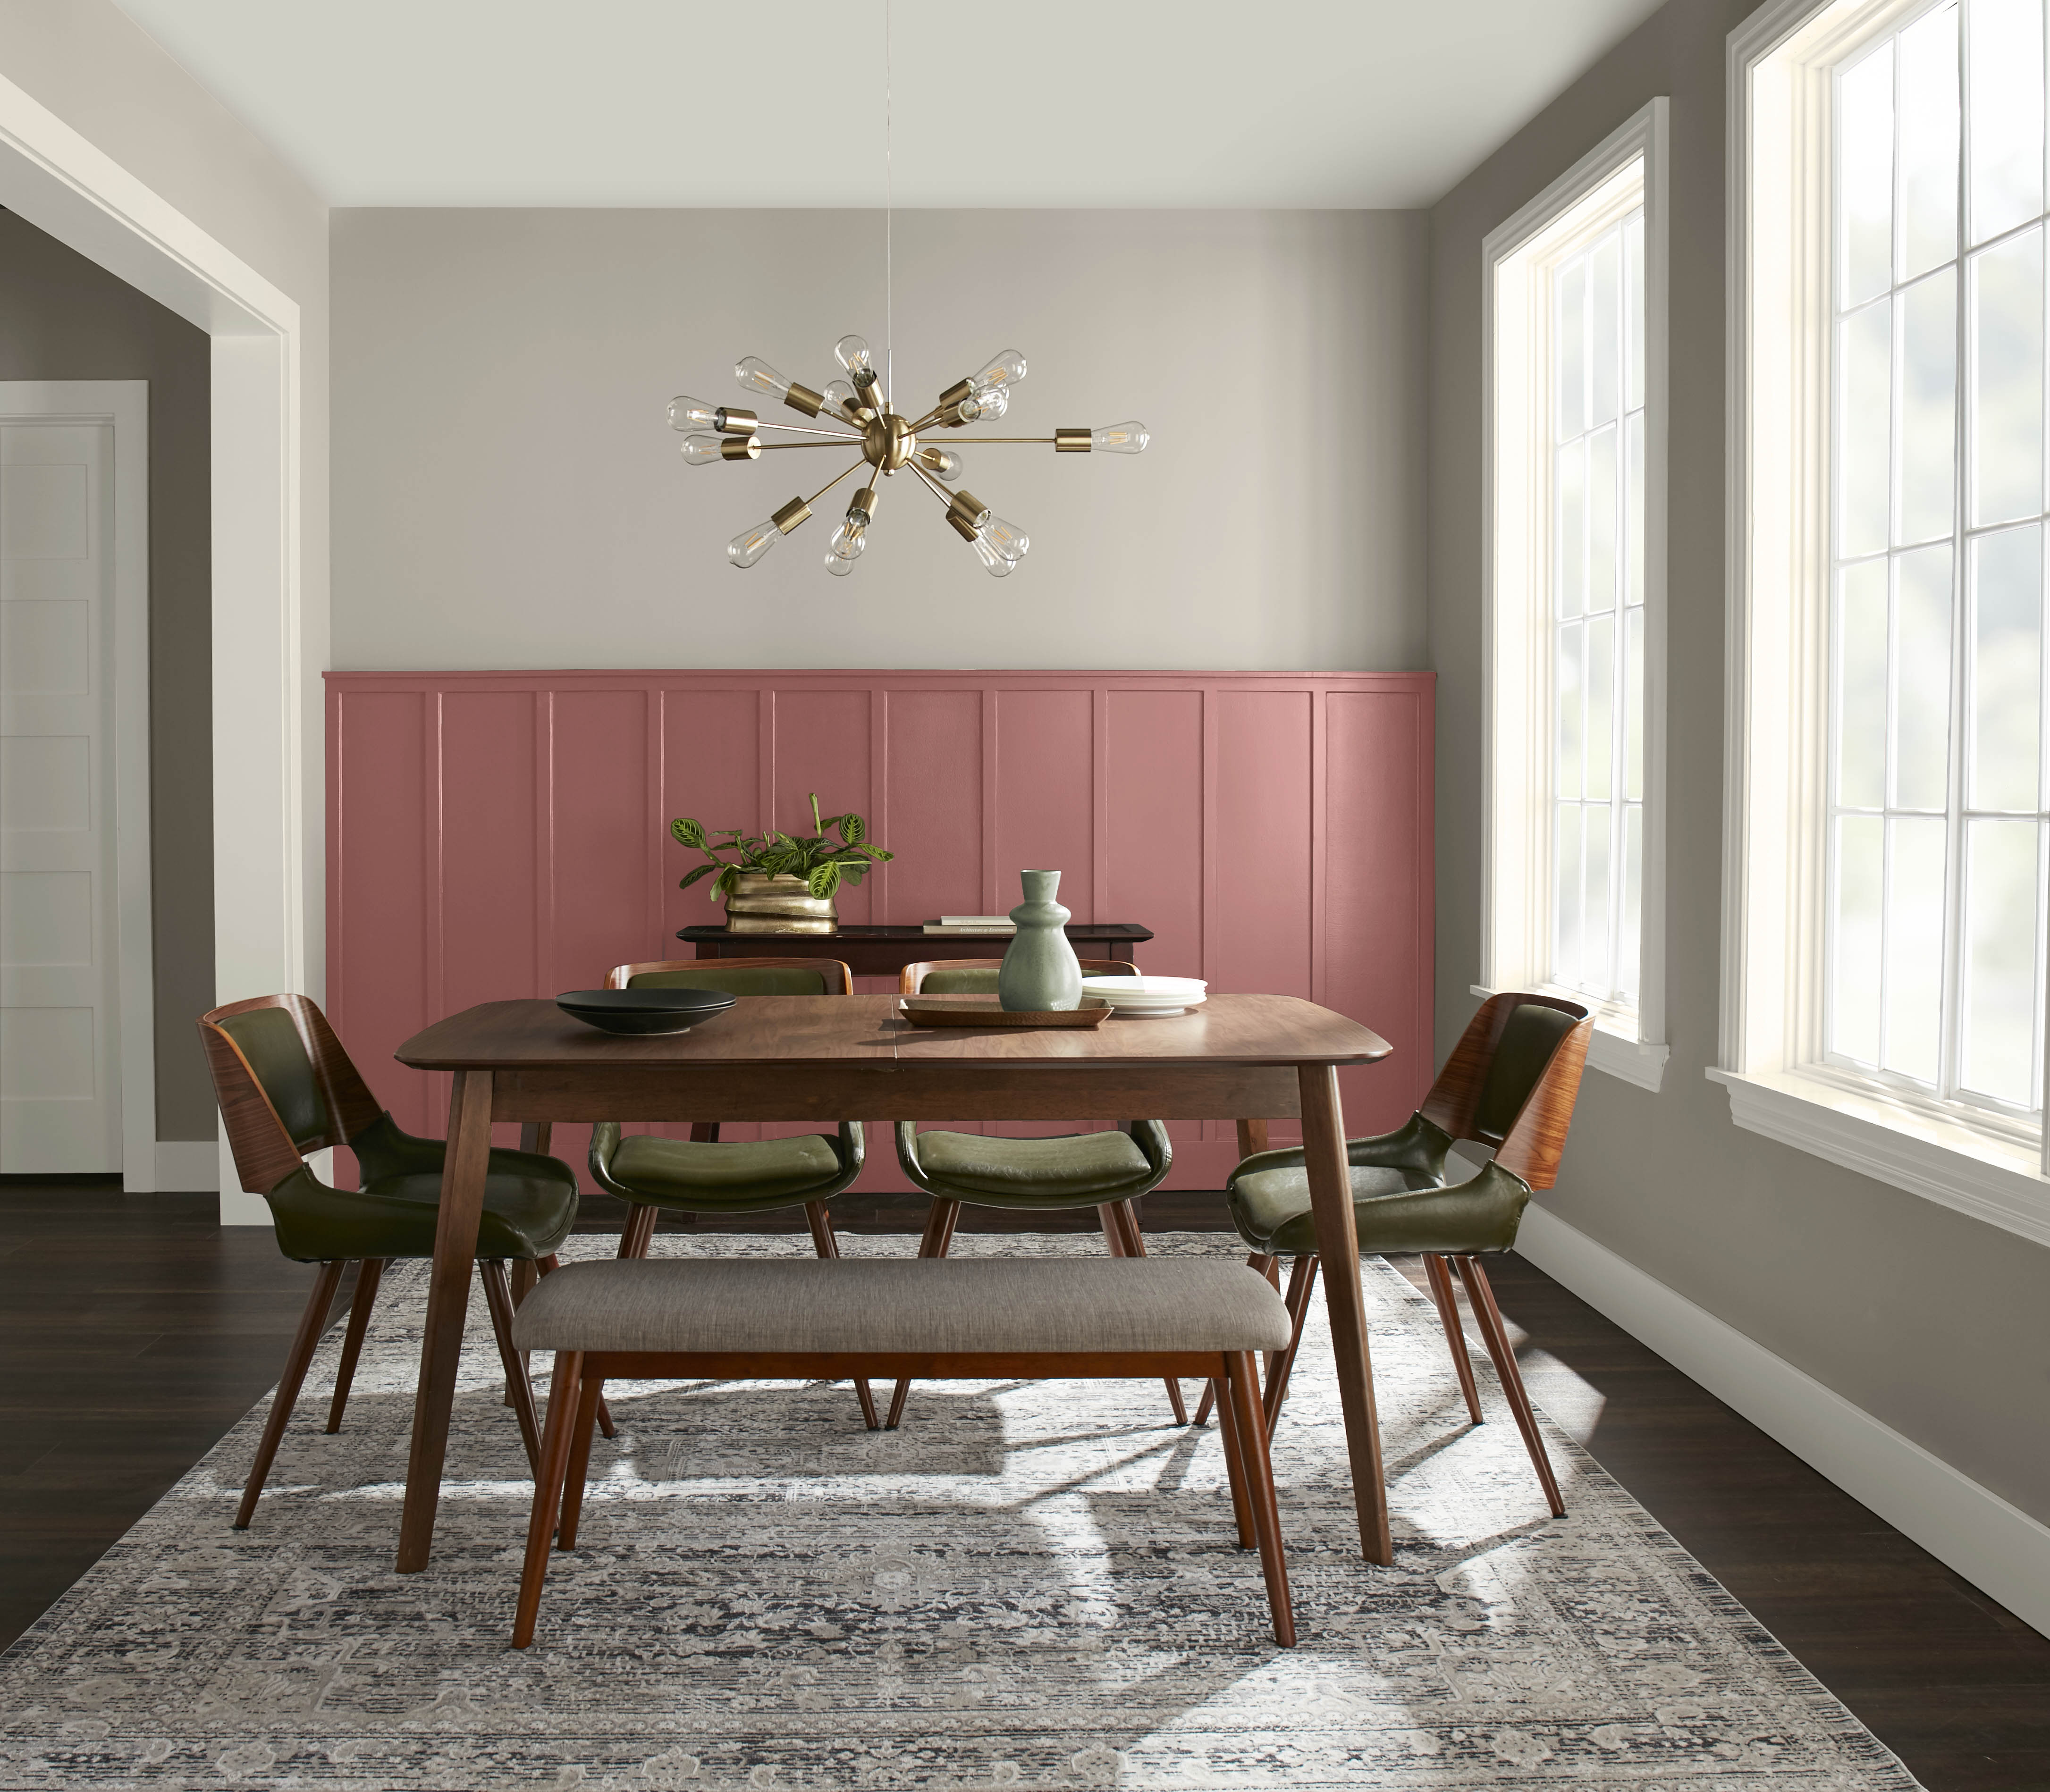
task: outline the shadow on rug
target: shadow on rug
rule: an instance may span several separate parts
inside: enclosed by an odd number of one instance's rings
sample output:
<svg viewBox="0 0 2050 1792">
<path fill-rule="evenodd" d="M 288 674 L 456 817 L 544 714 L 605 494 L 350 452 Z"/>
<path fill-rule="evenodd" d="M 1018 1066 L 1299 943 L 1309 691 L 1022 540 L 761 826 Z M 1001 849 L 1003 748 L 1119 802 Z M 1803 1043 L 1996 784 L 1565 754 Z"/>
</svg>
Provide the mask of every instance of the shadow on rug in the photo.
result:
<svg viewBox="0 0 2050 1792">
<path fill-rule="evenodd" d="M 1397 1539 L 1393 1568 L 1360 1560 L 1319 1299 L 1274 1450 L 1301 1646 L 1272 1645 L 1257 1556 L 1237 1549 L 1216 1431 L 1175 1428 L 1158 1382 L 918 1385 L 900 1432 L 866 1433 L 847 1384 L 613 1384 L 617 1440 L 598 1440 L 579 1550 L 555 1557 L 534 1650 L 507 1649 L 531 1486 L 476 1295 L 433 1564 L 417 1576 L 392 1571 L 427 1266 L 401 1265 L 388 1278 L 341 1435 L 320 1432 L 341 1334 L 323 1344 L 251 1531 L 229 1528 L 264 1409 L 254 1411 L 0 1661 L 0 1786 L 84 1787 L 789 1789 L 1545 1787 L 1891 1792 L 1916 1785 L 1897 1762 L 1567 1436 L 1547 1427 L 1570 1516 L 1552 1521 L 1478 1346 L 1489 1424 L 1469 1427 L 1434 1311 L 1396 1272 L 1371 1260 L 1366 1274 Z M 975 1235 L 960 1254 L 1095 1252 L 1093 1239 Z M 660 1238 L 666 1254 L 783 1254 L 799 1239 Z M 1214 1234 L 1163 1234 L 1162 1253 L 1237 1249 Z M 909 1254 L 910 1240 L 848 1237 L 848 1254 Z M 578 1238 L 571 1255 L 603 1254 L 609 1241 Z"/>
</svg>

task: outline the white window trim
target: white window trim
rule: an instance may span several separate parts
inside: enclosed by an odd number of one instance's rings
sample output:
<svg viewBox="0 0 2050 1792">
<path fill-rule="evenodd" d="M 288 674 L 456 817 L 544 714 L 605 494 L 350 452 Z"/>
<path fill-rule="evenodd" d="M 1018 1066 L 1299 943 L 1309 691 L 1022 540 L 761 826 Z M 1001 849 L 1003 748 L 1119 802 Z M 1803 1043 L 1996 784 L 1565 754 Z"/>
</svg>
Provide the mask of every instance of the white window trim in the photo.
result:
<svg viewBox="0 0 2050 1792">
<path fill-rule="evenodd" d="M 1535 324 L 1526 327 L 1515 365 L 1499 353 L 1497 317 L 1534 317 L 1522 249 L 1631 164 L 1642 159 L 1645 228 L 1645 699 L 1644 835 L 1638 1006 L 1597 1007 L 1588 1064 L 1655 1093 L 1666 1065 L 1665 947 L 1668 99 L 1651 102 L 1487 236 L 1483 246 L 1483 443 L 1484 633 L 1483 920 L 1478 995 L 1536 988 L 1580 1001 L 1584 995 L 1541 980 L 1549 952 L 1537 917 L 1549 913 L 1545 870 L 1549 859 L 1549 654 L 1534 649 L 1549 619 L 1548 583 L 1538 576 L 1530 535 L 1549 522 L 1537 517 L 1544 476 L 1530 451 Z M 1502 527 L 1497 493 L 1526 494 Z"/>
<path fill-rule="evenodd" d="M 1774 0 L 1732 33 L 1728 48 L 1726 755 L 1720 1065 L 1705 1073 L 1728 1088 L 1734 1124 L 2031 1239 L 2050 1245 L 2050 1189 L 2043 1145 L 2017 1143 L 2010 1125 L 1970 1124 L 1964 1109 L 1937 1112 L 1846 1077 L 1809 1069 L 1821 1060 L 1827 703 L 1830 72 L 1854 47 L 1925 7 L 1928 0 Z"/>
</svg>

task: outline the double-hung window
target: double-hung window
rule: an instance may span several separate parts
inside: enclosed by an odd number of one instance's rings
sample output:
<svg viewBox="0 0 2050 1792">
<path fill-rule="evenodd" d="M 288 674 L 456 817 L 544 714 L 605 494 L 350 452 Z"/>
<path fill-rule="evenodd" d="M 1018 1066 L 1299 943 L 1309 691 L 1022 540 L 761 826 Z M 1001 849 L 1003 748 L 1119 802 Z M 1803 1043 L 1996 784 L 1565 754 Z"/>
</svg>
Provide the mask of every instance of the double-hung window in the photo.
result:
<svg viewBox="0 0 2050 1792">
<path fill-rule="evenodd" d="M 1722 1069 L 1738 1122 L 2050 1242 L 2050 1186 L 2043 1180 L 2045 941 L 2050 878 L 2050 730 L 2045 725 L 2046 471 L 2046 42 L 2044 0 L 1778 0 L 1732 35 L 1732 612 Z"/>
<path fill-rule="evenodd" d="M 1824 1059 L 1912 1095 L 2031 1123 L 2041 1107 L 2044 779 L 2044 17 L 2041 0 L 1950 0 L 1865 46 L 1836 70 L 1834 142 L 1838 203 L 1832 258 L 1834 448 L 1831 465 L 1829 822 Z"/>
<path fill-rule="evenodd" d="M 1479 989 L 1544 989 L 1580 999 L 1598 1018 L 1590 1062 L 1656 1089 L 1664 1066 L 1658 797 L 1662 781 L 1657 693 L 1662 686 L 1663 294 L 1658 195 L 1666 107 L 1658 100 L 1487 239 L 1489 411 L 1487 894 Z"/>
</svg>

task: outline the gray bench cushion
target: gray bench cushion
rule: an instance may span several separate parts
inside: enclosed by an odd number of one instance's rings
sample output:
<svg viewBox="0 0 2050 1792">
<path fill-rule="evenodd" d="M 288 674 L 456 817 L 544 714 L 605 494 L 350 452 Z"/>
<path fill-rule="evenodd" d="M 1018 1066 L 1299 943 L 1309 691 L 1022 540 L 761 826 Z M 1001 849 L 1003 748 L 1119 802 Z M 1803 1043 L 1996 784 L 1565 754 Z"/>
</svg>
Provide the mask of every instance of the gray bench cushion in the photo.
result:
<svg viewBox="0 0 2050 1792">
<path fill-rule="evenodd" d="M 520 1350 L 699 1352 L 996 1352 L 1247 1351 L 1285 1348 L 1291 1329 L 1284 1304 L 1261 1274 L 1237 1263 L 1187 1259 L 810 1260 L 649 1259 L 571 1264 L 542 1280 L 518 1307 L 513 1334 Z"/>
</svg>

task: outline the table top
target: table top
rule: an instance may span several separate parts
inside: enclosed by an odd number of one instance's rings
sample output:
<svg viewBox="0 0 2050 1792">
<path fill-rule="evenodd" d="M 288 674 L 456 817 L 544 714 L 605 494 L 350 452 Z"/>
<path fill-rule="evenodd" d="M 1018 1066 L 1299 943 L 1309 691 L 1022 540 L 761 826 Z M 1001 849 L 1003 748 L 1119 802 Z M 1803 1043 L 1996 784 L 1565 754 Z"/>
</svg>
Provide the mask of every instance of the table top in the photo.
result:
<svg viewBox="0 0 2050 1792">
<path fill-rule="evenodd" d="M 630 1036 L 606 1034 L 571 1019 L 545 999 L 483 1003 L 433 1024 L 398 1047 L 397 1060 L 415 1068 L 438 1070 L 688 1067 L 748 1065 L 875 1069 L 924 1065 L 1009 1070 L 1109 1065 L 1361 1064 L 1380 1061 L 1393 1050 L 1378 1034 L 1343 1016 L 1296 997 L 1222 994 L 1183 1015 L 1161 1018 L 1113 1017 L 1098 1028 L 1037 1030 L 913 1028 L 899 1016 L 897 995 L 742 997 L 724 1012 L 679 1034 Z"/>
<path fill-rule="evenodd" d="M 890 943 L 922 942 L 941 948 L 951 941 L 1011 938 L 1005 932 L 926 934 L 922 925 L 844 925 L 831 935 L 779 935 L 756 933 L 735 933 L 723 925 L 685 926 L 675 937 L 690 943 L 741 941 L 767 952 L 797 942 L 813 947 L 838 940 Z M 1063 929 L 1071 938 L 1141 944 L 1155 937 L 1152 930 L 1138 924 L 1111 922 L 1089 924 L 1070 922 Z"/>
</svg>

